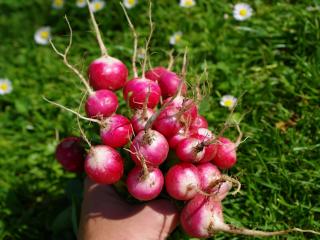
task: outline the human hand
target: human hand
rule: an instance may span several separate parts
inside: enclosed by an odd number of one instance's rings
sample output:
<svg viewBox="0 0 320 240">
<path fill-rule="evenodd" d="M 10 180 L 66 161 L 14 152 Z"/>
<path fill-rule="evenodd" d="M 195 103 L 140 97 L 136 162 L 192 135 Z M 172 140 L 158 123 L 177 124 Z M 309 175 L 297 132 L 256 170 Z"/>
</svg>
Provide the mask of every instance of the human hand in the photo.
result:
<svg viewBox="0 0 320 240">
<path fill-rule="evenodd" d="M 135 205 L 130 204 L 120 197 L 112 187 L 108 185 L 103 185 L 95 183 L 89 179 L 85 180 L 84 198 L 82 206 L 80 226 L 78 240 L 127 240 L 157 240 L 164 239 L 173 231 L 177 224 L 178 220 L 178 212 L 174 205 L 169 200 L 154 200 L 146 203 Z"/>
</svg>

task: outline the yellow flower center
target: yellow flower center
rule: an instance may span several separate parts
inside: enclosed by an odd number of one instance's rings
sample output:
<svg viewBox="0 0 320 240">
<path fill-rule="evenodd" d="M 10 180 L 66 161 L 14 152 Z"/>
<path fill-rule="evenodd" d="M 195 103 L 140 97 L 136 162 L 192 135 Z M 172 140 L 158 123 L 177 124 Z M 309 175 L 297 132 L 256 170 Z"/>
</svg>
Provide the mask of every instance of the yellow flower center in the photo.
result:
<svg viewBox="0 0 320 240">
<path fill-rule="evenodd" d="M 4 92 L 6 92 L 8 89 L 9 88 L 7 84 L 5 83 L 1 84 L 0 85 L 0 89 Z"/>
<path fill-rule="evenodd" d="M 193 0 L 186 0 L 185 2 L 185 6 L 188 6 L 189 7 L 193 5 Z"/>
<path fill-rule="evenodd" d="M 94 2 L 94 6 L 95 10 L 100 10 L 102 8 L 102 4 L 100 2 L 96 2 L 95 4 Z"/>
<path fill-rule="evenodd" d="M 128 4 L 130 5 L 134 5 L 136 1 L 134 0 L 128 0 Z"/>
<path fill-rule="evenodd" d="M 247 14 L 247 9 L 244 9 L 244 8 L 240 10 L 239 13 L 242 17 L 245 17 Z"/>
<path fill-rule="evenodd" d="M 46 39 L 48 39 L 49 35 L 49 32 L 48 31 L 44 31 L 40 33 L 41 38 Z"/>
<path fill-rule="evenodd" d="M 78 3 L 81 4 L 85 2 L 85 0 L 77 0 Z"/>
<path fill-rule="evenodd" d="M 61 0 L 55 0 L 54 3 L 57 7 L 59 7 L 63 6 L 63 2 L 65 1 Z"/>
<path fill-rule="evenodd" d="M 175 41 L 177 42 L 181 41 L 182 36 L 179 34 L 178 33 L 175 37 Z"/>
<path fill-rule="evenodd" d="M 227 107 L 232 107 L 233 105 L 233 101 L 230 99 L 228 99 L 224 101 L 224 105 Z"/>
</svg>

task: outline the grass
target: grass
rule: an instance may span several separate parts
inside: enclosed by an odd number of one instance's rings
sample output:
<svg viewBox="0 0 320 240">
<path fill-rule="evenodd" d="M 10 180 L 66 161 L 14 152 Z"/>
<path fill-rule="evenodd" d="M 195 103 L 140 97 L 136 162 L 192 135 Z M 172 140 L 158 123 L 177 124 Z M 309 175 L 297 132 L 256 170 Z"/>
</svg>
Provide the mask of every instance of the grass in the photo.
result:
<svg viewBox="0 0 320 240">
<path fill-rule="evenodd" d="M 176 2 L 165 0 L 155 3 L 153 11 L 156 31 L 152 41 L 152 65 L 165 65 L 169 62 L 166 54 L 171 48 L 168 43 L 169 36 L 176 31 L 183 31 L 182 41 L 174 47 L 180 56 L 187 45 L 189 50 L 188 81 L 192 80 L 203 71 L 204 61 L 207 62 L 211 92 L 202 103 L 200 111 L 208 118 L 212 130 L 218 131 L 228 115 L 228 110 L 219 106 L 219 98 L 226 93 L 236 96 L 244 94 L 236 111 L 236 118 L 242 118 L 241 127 L 248 139 L 239 147 L 237 165 L 226 173 L 237 177 L 243 185 L 240 195 L 228 197 L 224 202 L 225 221 L 236 225 L 267 230 L 285 229 L 293 226 L 308 229 L 320 229 L 320 167 L 319 163 L 320 149 L 320 99 L 320 28 L 319 1 L 249 1 L 255 11 L 251 19 L 239 23 L 232 18 L 232 4 L 237 2 L 225 1 L 197 1 L 197 5 L 190 9 L 181 9 Z M 43 101 L 42 95 L 75 109 L 80 101 L 83 87 L 78 79 L 68 71 L 49 46 L 37 46 L 33 40 L 33 35 L 37 28 L 43 25 L 52 26 L 54 41 L 61 50 L 67 45 L 68 31 L 62 15 L 67 14 L 74 30 L 74 43 L 70 53 L 70 60 L 85 72 L 87 65 L 99 55 L 99 50 L 89 26 L 89 17 L 86 9 L 79 9 L 69 0 L 63 10 L 52 10 L 49 3 L 43 0 L 23 1 L 0 0 L 0 7 L 0 76 L 11 79 L 14 88 L 11 94 L 0 96 L 0 239 L 43 239 L 49 236 L 53 239 L 74 239 L 81 200 L 81 177 L 63 171 L 54 158 L 54 150 L 59 137 L 79 134 L 75 117 Z M 108 1 L 106 9 L 96 14 L 111 55 L 123 60 L 129 66 L 132 53 L 132 37 L 120 7 L 117 1 Z M 129 13 L 141 37 L 140 47 L 148 33 L 147 6 L 141 2 Z M 285 237 L 275 237 L 271 239 L 318 239 L 310 234 L 293 234 Z M 214 239 L 246 239 L 246 237 L 218 234 Z M 178 229 L 169 239 L 189 239 Z M 237 132 L 230 130 L 226 134 L 234 139 Z M 174 69 L 180 72 L 181 56 Z M 309 5 L 319 8 L 312 11 L 306 10 Z M 93 127 L 85 126 L 87 130 L 93 131 Z M 223 19 L 226 12 L 230 18 Z M 93 133 L 91 138 L 98 139 Z"/>
</svg>

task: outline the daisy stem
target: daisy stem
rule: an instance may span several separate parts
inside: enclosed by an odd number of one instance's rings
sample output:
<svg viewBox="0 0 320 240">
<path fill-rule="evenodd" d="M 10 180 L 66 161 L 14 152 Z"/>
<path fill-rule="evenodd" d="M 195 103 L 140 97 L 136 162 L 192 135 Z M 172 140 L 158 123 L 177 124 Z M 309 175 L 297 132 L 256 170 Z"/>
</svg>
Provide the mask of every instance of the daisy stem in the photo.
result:
<svg viewBox="0 0 320 240">
<path fill-rule="evenodd" d="M 107 49 L 104 44 L 102 38 L 101 33 L 100 31 L 97 23 L 93 12 L 89 0 L 86 0 L 87 4 L 91 19 L 96 35 L 97 41 L 99 45 L 101 51 L 101 55 L 104 56 L 108 56 Z"/>
</svg>

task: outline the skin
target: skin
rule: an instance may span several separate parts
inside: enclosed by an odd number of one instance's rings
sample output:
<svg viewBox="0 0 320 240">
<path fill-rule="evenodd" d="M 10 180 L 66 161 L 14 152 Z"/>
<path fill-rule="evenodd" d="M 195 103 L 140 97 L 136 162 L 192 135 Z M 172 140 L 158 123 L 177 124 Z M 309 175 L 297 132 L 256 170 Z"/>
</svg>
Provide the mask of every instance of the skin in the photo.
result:
<svg viewBox="0 0 320 240">
<path fill-rule="evenodd" d="M 105 185 L 97 184 L 86 178 L 85 185 L 84 198 L 82 206 L 79 234 L 78 240 L 103 240 L 108 239 L 127 240 L 127 239 L 134 240 L 158 240 L 167 238 L 177 225 L 179 217 L 178 212 L 174 205 L 170 201 L 161 199 L 150 201 L 146 203 L 135 205 L 130 204 L 123 200 L 110 185 Z"/>
</svg>

